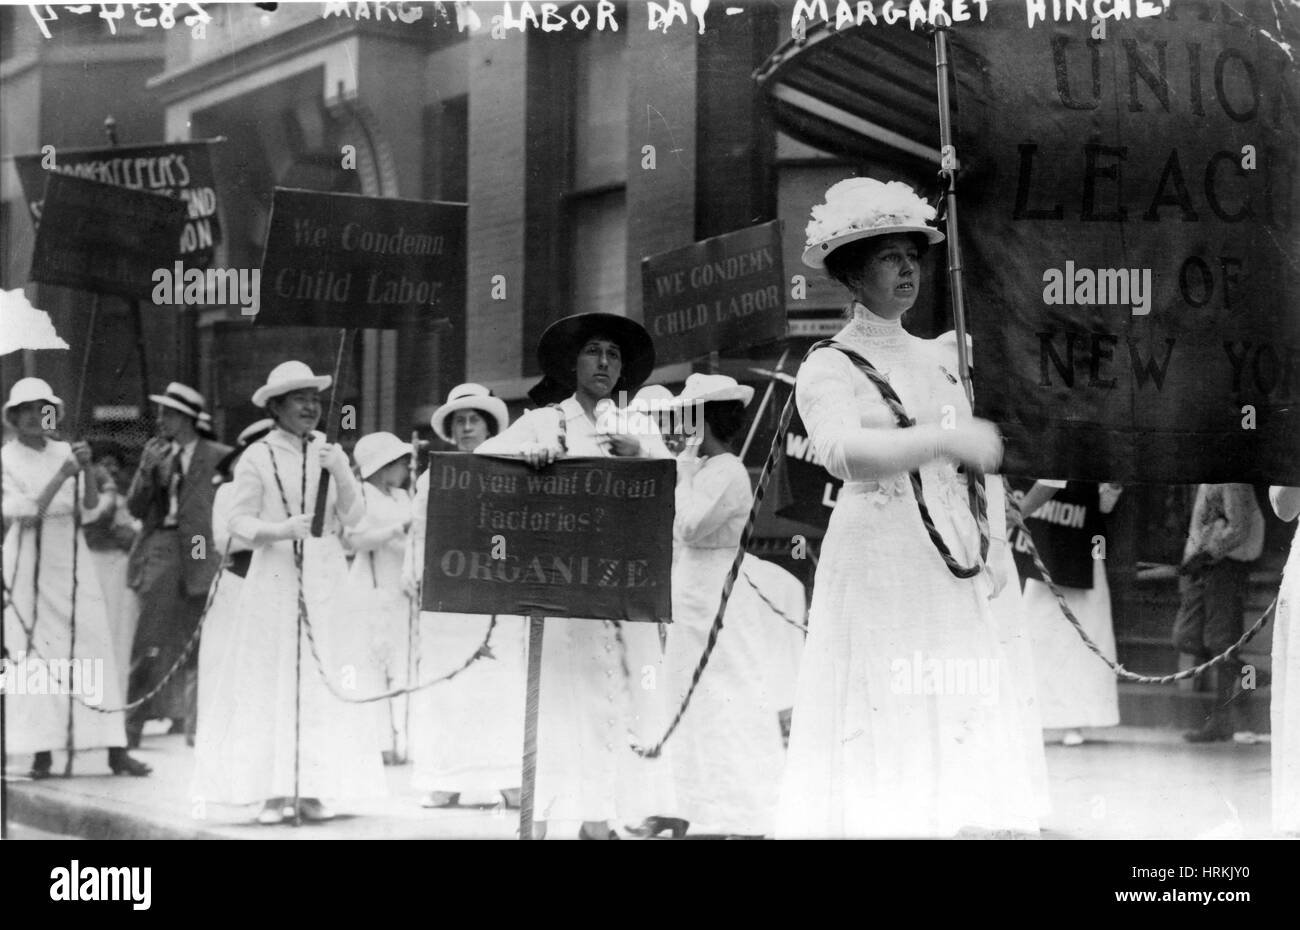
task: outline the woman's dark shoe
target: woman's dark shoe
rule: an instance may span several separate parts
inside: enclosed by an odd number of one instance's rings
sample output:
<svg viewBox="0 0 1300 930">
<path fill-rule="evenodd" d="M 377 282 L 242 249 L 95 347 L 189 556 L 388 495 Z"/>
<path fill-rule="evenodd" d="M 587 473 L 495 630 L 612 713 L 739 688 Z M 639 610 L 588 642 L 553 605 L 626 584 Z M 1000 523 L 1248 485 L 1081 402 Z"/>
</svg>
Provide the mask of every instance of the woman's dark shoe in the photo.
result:
<svg viewBox="0 0 1300 930">
<path fill-rule="evenodd" d="M 588 834 L 585 822 L 580 828 L 578 835 L 578 840 L 598 840 L 603 838 L 601 836 Z M 607 836 L 602 839 L 611 840 L 618 840 L 619 838 L 617 834 L 614 830 L 610 829 Z"/>
<path fill-rule="evenodd" d="M 643 838 L 657 837 L 661 832 L 670 831 L 673 839 L 680 839 L 685 836 L 689 827 L 689 822 L 680 818 L 659 816 L 653 816 L 646 818 L 638 827 L 626 826 L 625 829 L 632 835 Z"/>
<path fill-rule="evenodd" d="M 124 774 L 139 777 L 148 776 L 152 770 L 150 766 L 129 756 L 125 747 L 109 748 L 108 762 L 113 775 L 120 775 Z"/>
<path fill-rule="evenodd" d="M 52 754 L 47 751 L 35 753 L 32 767 L 28 774 L 31 779 L 35 780 L 39 780 L 51 777 L 52 763 Z"/>
</svg>

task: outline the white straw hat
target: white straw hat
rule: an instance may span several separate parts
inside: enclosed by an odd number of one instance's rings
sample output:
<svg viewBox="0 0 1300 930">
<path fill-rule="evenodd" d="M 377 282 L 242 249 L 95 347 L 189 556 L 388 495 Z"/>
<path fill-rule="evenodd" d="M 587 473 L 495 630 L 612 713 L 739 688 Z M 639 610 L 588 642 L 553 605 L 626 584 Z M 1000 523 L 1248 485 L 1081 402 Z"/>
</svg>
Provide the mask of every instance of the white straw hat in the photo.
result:
<svg viewBox="0 0 1300 930">
<path fill-rule="evenodd" d="M 42 379 L 34 377 L 26 377 L 15 382 L 11 389 L 8 399 L 4 404 L 3 411 L 6 416 L 12 407 L 35 401 L 46 401 L 58 408 L 58 415 L 62 415 L 63 401 L 55 395 L 50 385 Z"/>
<path fill-rule="evenodd" d="M 381 431 L 364 435 L 355 445 L 353 452 L 360 476 L 364 481 L 385 466 L 397 460 L 409 457 L 413 451 L 410 443 L 404 442 L 390 432 Z"/>
<path fill-rule="evenodd" d="M 725 401 L 740 401 L 747 407 L 754 395 L 754 388 L 740 384 L 733 378 L 725 375 L 715 374 L 694 373 L 687 377 L 682 393 L 678 395 L 678 401 L 683 404 Z"/>
<path fill-rule="evenodd" d="M 178 382 L 172 382 L 167 387 L 163 395 L 149 395 L 150 400 L 162 406 L 177 410 L 196 420 L 200 419 L 206 408 L 205 399 L 199 392 L 188 386 Z"/>
<path fill-rule="evenodd" d="M 478 383 L 464 383 L 454 388 L 449 392 L 447 402 L 435 410 L 430 421 L 433 430 L 440 438 L 449 443 L 455 444 L 455 440 L 451 435 L 447 425 L 451 415 L 460 410 L 476 409 L 495 421 L 495 432 L 499 433 L 509 425 L 509 413 L 505 402 L 500 398 L 492 395 L 489 389 Z"/>
<path fill-rule="evenodd" d="M 264 418 L 254 422 L 241 431 L 236 440 L 236 446 L 242 448 L 252 443 L 275 428 L 275 421 L 270 418 Z"/>
<path fill-rule="evenodd" d="M 850 178 L 838 182 L 827 190 L 824 203 L 813 207 L 811 213 L 812 218 L 806 229 L 806 247 L 801 259 L 805 265 L 817 269 L 824 268 L 825 257 L 838 247 L 864 238 L 892 234 L 921 233 L 932 244 L 944 241 L 945 235 L 927 223 L 935 218 L 937 212 L 908 185 L 897 181 L 883 183 L 871 178 Z"/>
<path fill-rule="evenodd" d="M 251 398 L 253 405 L 264 408 L 269 399 L 299 390 L 308 388 L 323 391 L 331 385 L 332 377 L 328 375 L 315 375 L 305 363 L 295 360 L 282 363 L 274 368 L 268 376 L 266 384 L 256 390 Z"/>
</svg>

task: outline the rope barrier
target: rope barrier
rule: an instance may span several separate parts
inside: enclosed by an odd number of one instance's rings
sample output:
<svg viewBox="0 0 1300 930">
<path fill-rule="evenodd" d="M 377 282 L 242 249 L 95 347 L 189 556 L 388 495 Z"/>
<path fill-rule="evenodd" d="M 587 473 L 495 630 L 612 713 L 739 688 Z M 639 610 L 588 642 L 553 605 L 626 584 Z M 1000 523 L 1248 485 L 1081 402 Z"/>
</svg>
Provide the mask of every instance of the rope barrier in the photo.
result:
<svg viewBox="0 0 1300 930">
<path fill-rule="evenodd" d="M 1088 635 L 1066 601 L 1064 595 L 1052 578 L 1035 545 L 1018 504 L 1007 494 L 1006 507 L 1008 516 L 1023 533 L 1028 542 L 1030 553 L 1035 566 L 1055 598 L 1065 618 L 1073 627 L 1086 647 L 1122 679 L 1133 682 L 1147 684 L 1167 684 L 1191 678 L 1210 668 L 1232 659 L 1263 627 L 1276 608 L 1277 596 L 1235 643 L 1222 653 L 1194 667 L 1164 676 L 1149 676 L 1131 672 L 1120 664 L 1104 655 L 1100 648 Z"/>
<path fill-rule="evenodd" d="M 783 621 L 806 635 L 808 630 L 807 625 L 791 618 L 763 593 L 761 589 L 753 582 L 747 572 L 742 572 L 747 583 L 764 604 Z"/>
</svg>

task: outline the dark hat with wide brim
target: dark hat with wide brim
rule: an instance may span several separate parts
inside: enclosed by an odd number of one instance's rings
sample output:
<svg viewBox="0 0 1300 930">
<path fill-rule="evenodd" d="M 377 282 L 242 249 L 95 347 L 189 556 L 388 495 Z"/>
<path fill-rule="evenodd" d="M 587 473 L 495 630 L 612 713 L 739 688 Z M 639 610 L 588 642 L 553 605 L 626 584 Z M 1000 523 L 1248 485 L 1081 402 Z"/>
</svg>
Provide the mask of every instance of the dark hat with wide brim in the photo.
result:
<svg viewBox="0 0 1300 930">
<path fill-rule="evenodd" d="M 603 336 L 618 344 L 622 354 L 621 377 L 612 390 L 635 391 L 648 379 L 655 366 L 655 354 L 652 339 L 642 325 L 627 317 L 609 313 L 593 312 L 566 317 L 550 325 L 542 335 L 538 348 L 538 360 L 543 373 L 569 391 L 575 387 L 574 367 L 579 349 L 592 337 Z"/>
</svg>

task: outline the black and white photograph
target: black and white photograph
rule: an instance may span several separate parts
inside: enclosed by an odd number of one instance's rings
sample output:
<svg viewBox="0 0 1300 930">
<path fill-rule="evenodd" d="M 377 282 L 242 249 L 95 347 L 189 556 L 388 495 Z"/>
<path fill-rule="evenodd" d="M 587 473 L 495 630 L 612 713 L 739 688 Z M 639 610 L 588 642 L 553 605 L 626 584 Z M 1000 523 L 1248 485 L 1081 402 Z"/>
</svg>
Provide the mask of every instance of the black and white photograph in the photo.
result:
<svg viewBox="0 0 1300 930">
<path fill-rule="evenodd" d="M 5 840 L 985 840 L 1023 850 L 1023 841 L 1300 839 L 1300 210 L 1300 2 L 1289 0 L 710 0 L 358 2 L 8 4 L 0 6 L 0 398 L 3 402 L 2 828 Z M 1190 856 L 1125 861 L 1099 895 L 1110 901 L 1249 902 L 1247 859 Z M 94 870 L 72 861 L 50 879 L 54 902 L 107 895 Z"/>
</svg>

